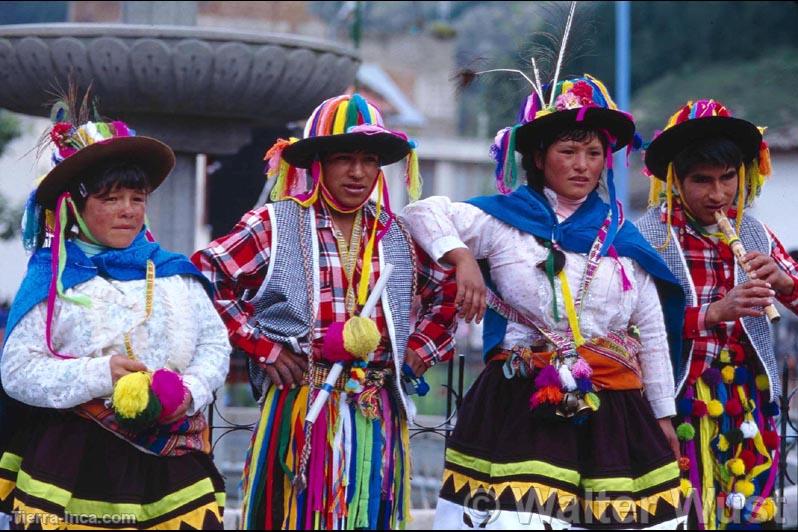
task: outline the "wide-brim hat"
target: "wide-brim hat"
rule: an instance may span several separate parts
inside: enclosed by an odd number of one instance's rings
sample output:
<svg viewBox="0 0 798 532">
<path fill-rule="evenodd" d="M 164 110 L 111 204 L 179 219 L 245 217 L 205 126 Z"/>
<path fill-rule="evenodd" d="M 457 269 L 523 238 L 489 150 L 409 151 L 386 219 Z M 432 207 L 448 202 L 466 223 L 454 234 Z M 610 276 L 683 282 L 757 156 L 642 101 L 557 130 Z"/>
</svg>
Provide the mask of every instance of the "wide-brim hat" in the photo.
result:
<svg viewBox="0 0 798 532">
<path fill-rule="evenodd" d="M 47 209 L 54 209 L 59 197 L 74 180 L 83 178 L 105 165 L 117 162 L 129 161 L 141 167 L 147 175 L 151 191 L 159 187 L 175 166 L 175 155 L 171 148 L 162 142 L 152 138 L 135 136 L 122 136 L 100 140 L 80 149 L 62 160 L 44 177 L 37 189 L 36 198 L 37 202 Z"/>
<path fill-rule="evenodd" d="M 368 152 L 379 156 L 380 165 L 387 165 L 395 163 L 405 158 L 412 148 L 411 143 L 393 133 L 385 132 L 383 133 L 348 133 L 311 137 L 300 140 L 287 147 L 283 152 L 283 158 L 290 164 L 300 168 L 309 169 L 314 161 L 326 153 L 360 151 Z"/>
<path fill-rule="evenodd" d="M 364 151 L 376 155 L 379 159 L 379 165 L 384 166 L 406 159 L 405 182 L 410 199 L 415 201 L 420 195 L 422 186 L 415 143 L 403 132 L 386 128 L 381 113 L 377 107 L 355 92 L 330 98 L 316 107 L 306 122 L 302 138 L 280 139 L 266 152 L 267 168 L 267 177 L 276 179 L 270 196 L 275 201 L 290 198 L 305 206 L 316 200 L 321 182 L 321 169 L 313 165 L 319 163 L 323 155 L 338 152 Z M 307 190 L 308 175 L 313 183 Z"/>
<path fill-rule="evenodd" d="M 554 112 L 540 117 L 519 127 L 516 136 L 516 151 L 523 153 L 528 153 L 532 150 L 539 147 L 542 139 L 554 137 L 560 132 L 577 125 L 593 129 L 607 131 L 614 140 L 611 146 L 613 153 L 627 146 L 634 138 L 635 124 L 627 114 L 617 110 L 599 107 L 588 107 L 582 114 L 581 120 L 577 121 L 580 115 L 580 109 L 573 109 Z"/>
<path fill-rule="evenodd" d="M 703 139 L 712 138 L 726 138 L 737 144 L 743 155 L 743 162 L 748 163 L 757 157 L 763 138 L 759 129 L 753 124 L 745 120 L 728 116 L 706 116 L 702 117 L 687 118 L 683 121 L 668 127 L 651 142 L 645 154 L 645 165 L 651 175 L 661 180 L 666 180 L 668 166 L 680 152 Z"/>
</svg>

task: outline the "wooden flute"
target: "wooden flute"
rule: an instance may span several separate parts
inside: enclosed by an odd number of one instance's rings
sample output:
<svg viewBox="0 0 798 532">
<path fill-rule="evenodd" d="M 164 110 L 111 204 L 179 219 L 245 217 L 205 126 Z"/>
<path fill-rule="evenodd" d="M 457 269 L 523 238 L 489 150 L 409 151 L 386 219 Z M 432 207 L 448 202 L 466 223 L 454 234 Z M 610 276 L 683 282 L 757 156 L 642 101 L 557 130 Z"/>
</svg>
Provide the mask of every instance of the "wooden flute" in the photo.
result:
<svg viewBox="0 0 798 532">
<path fill-rule="evenodd" d="M 750 272 L 745 260 L 746 251 L 731 222 L 723 212 L 717 211 L 715 214 L 715 218 L 721 231 L 723 232 L 727 239 L 730 247 L 735 257 L 746 272 Z M 776 307 L 772 304 L 765 306 L 764 311 L 768 319 L 771 323 L 775 323 L 779 321 L 781 317 Z"/>
</svg>

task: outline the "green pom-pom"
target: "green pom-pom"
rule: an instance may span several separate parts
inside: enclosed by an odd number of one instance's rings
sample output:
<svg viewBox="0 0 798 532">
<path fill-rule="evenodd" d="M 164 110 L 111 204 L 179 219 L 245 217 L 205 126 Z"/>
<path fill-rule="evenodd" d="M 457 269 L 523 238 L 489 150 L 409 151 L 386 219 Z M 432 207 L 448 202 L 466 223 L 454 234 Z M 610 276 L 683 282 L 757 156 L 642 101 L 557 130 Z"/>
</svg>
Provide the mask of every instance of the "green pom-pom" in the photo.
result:
<svg viewBox="0 0 798 532">
<path fill-rule="evenodd" d="M 692 424 L 688 423 L 682 423 L 677 427 L 676 432 L 679 439 L 683 441 L 689 441 L 694 439 L 695 435 L 695 429 Z"/>
<path fill-rule="evenodd" d="M 593 411 L 597 411 L 599 408 L 601 403 L 600 399 L 596 393 L 589 392 L 585 395 L 584 400 Z"/>
<path fill-rule="evenodd" d="M 116 411 L 116 418 L 121 427 L 126 430 L 137 433 L 145 430 L 155 425 L 162 411 L 162 405 L 154 393 L 150 390 L 146 408 L 134 417 L 125 417 Z"/>
</svg>

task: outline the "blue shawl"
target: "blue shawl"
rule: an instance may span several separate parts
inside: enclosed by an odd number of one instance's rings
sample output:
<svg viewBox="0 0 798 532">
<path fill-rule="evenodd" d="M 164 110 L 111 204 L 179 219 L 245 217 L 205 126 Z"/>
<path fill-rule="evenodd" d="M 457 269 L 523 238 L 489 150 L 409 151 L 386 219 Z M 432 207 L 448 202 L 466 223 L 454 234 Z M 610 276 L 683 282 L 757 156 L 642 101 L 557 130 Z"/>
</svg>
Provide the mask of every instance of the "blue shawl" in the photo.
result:
<svg viewBox="0 0 798 532">
<path fill-rule="evenodd" d="M 467 201 L 493 217 L 519 230 L 547 240 L 555 241 L 561 249 L 571 252 L 587 254 L 608 214 L 609 206 L 599 196 L 597 192 L 593 191 L 575 213 L 560 223 L 546 198 L 526 185 L 509 194 L 478 197 Z M 613 243 L 618 255 L 633 259 L 654 278 L 663 309 L 673 367 L 677 367 L 681 359 L 682 331 L 685 305 L 685 296 L 678 282 L 661 257 L 632 223 L 624 223 L 620 228 Z M 507 320 L 489 308 L 485 316 L 483 334 L 483 352 L 484 356 L 501 343 L 506 333 Z"/>
<path fill-rule="evenodd" d="M 128 248 L 109 250 L 90 258 L 85 255 L 75 243 L 66 241 L 66 264 L 62 279 L 64 290 L 77 286 L 99 276 L 120 281 L 140 280 L 146 278 L 146 264 L 149 259 L 155 263 L 157 277 L 167 277 L 177 275 L 186 275 L 194 277 L 201 281 L 207 292 L 211 295 L 211 287 L 209 282 L 185 256 L 163 250 L 159 244 L 147 241 L 143 230 Z M 26 275 L 10 309 L 5 335 L 6 342 L 15 327 L 28 312 L 48 297 L 52 271 L 51 266 L 51 249 L 43 248 L 36 251 L 29 261 Z M 13 413 L 16 402 L 7 397 L 0 383 L 0 446 L 10 434 L 15 424 Z"/>
</svg>

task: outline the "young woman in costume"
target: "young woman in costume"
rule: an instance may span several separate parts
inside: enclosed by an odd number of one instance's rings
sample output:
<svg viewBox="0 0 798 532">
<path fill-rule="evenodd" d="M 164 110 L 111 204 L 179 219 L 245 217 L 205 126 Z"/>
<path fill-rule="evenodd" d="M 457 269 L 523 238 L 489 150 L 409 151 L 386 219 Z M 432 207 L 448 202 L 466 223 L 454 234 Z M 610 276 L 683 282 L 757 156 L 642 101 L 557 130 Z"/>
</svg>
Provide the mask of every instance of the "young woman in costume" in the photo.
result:
<svg viewBox="0 0 798 532">
<path fill-rule="evenodd" d="M 175 162 L 173 151 L 158 140 L 137 136 L 124 122 L 88 120 L 88 108 L 78 113 L 74 105 L 57 105 L 53 115 L 57 121 L 48 134 L 55 165 L 31 195 L 23 224 L 25 244 L 33 252 L 25 278 L 12 307 L 0 366 L 6 406 L 14 413 L 2 421 L 3 447 L 0 457 L 0 500 L 6 511 L 14 511 L 13 528 L 125 525 L 130 528 L 223 529 L 224 484 L 211 459 L 207 423 L 202 413 L 224 381 L 228 370 L 230 347 L 226 331 L 206 291 L 205 280 L 186 257 L 165 251 L 151 239 L 144 222 L 148 195 L 167 177 Z"/>
<path fill-rule="evenodd" d="M 480 319 L 485 307 L 483 273 L 489 286 L 483 336 L 486 367 L 466 395 L 447 446 L 443 482 L 436 514 L 436 528 L 635 528 L 675 526 L 681 522 L 677 440 L 670 419 L 675 413 L 670 352 L 678 352 L 683 296 L 663 261 L 624 216 L 613 191 L 612 153 L 633 143 L 635 126 L 630 115 L 618 109 L 600 81 L 587 75 L 535 89 L 521 108 L 519 123 L 498 133 L 492 152 L 497 162 L 498 189 L 504 194 L 455 203 L 443 197 L 432 197 L 409 206 L 402 212 L 415 239 L 437 260 L 456 267 L 463 314 Z M 516 180 L 515 151 L 521 154 L 528 182 L 512 192 Z M 610 204 L 603 202 L 598 192 L 606 168 Z"/>
</svg>

